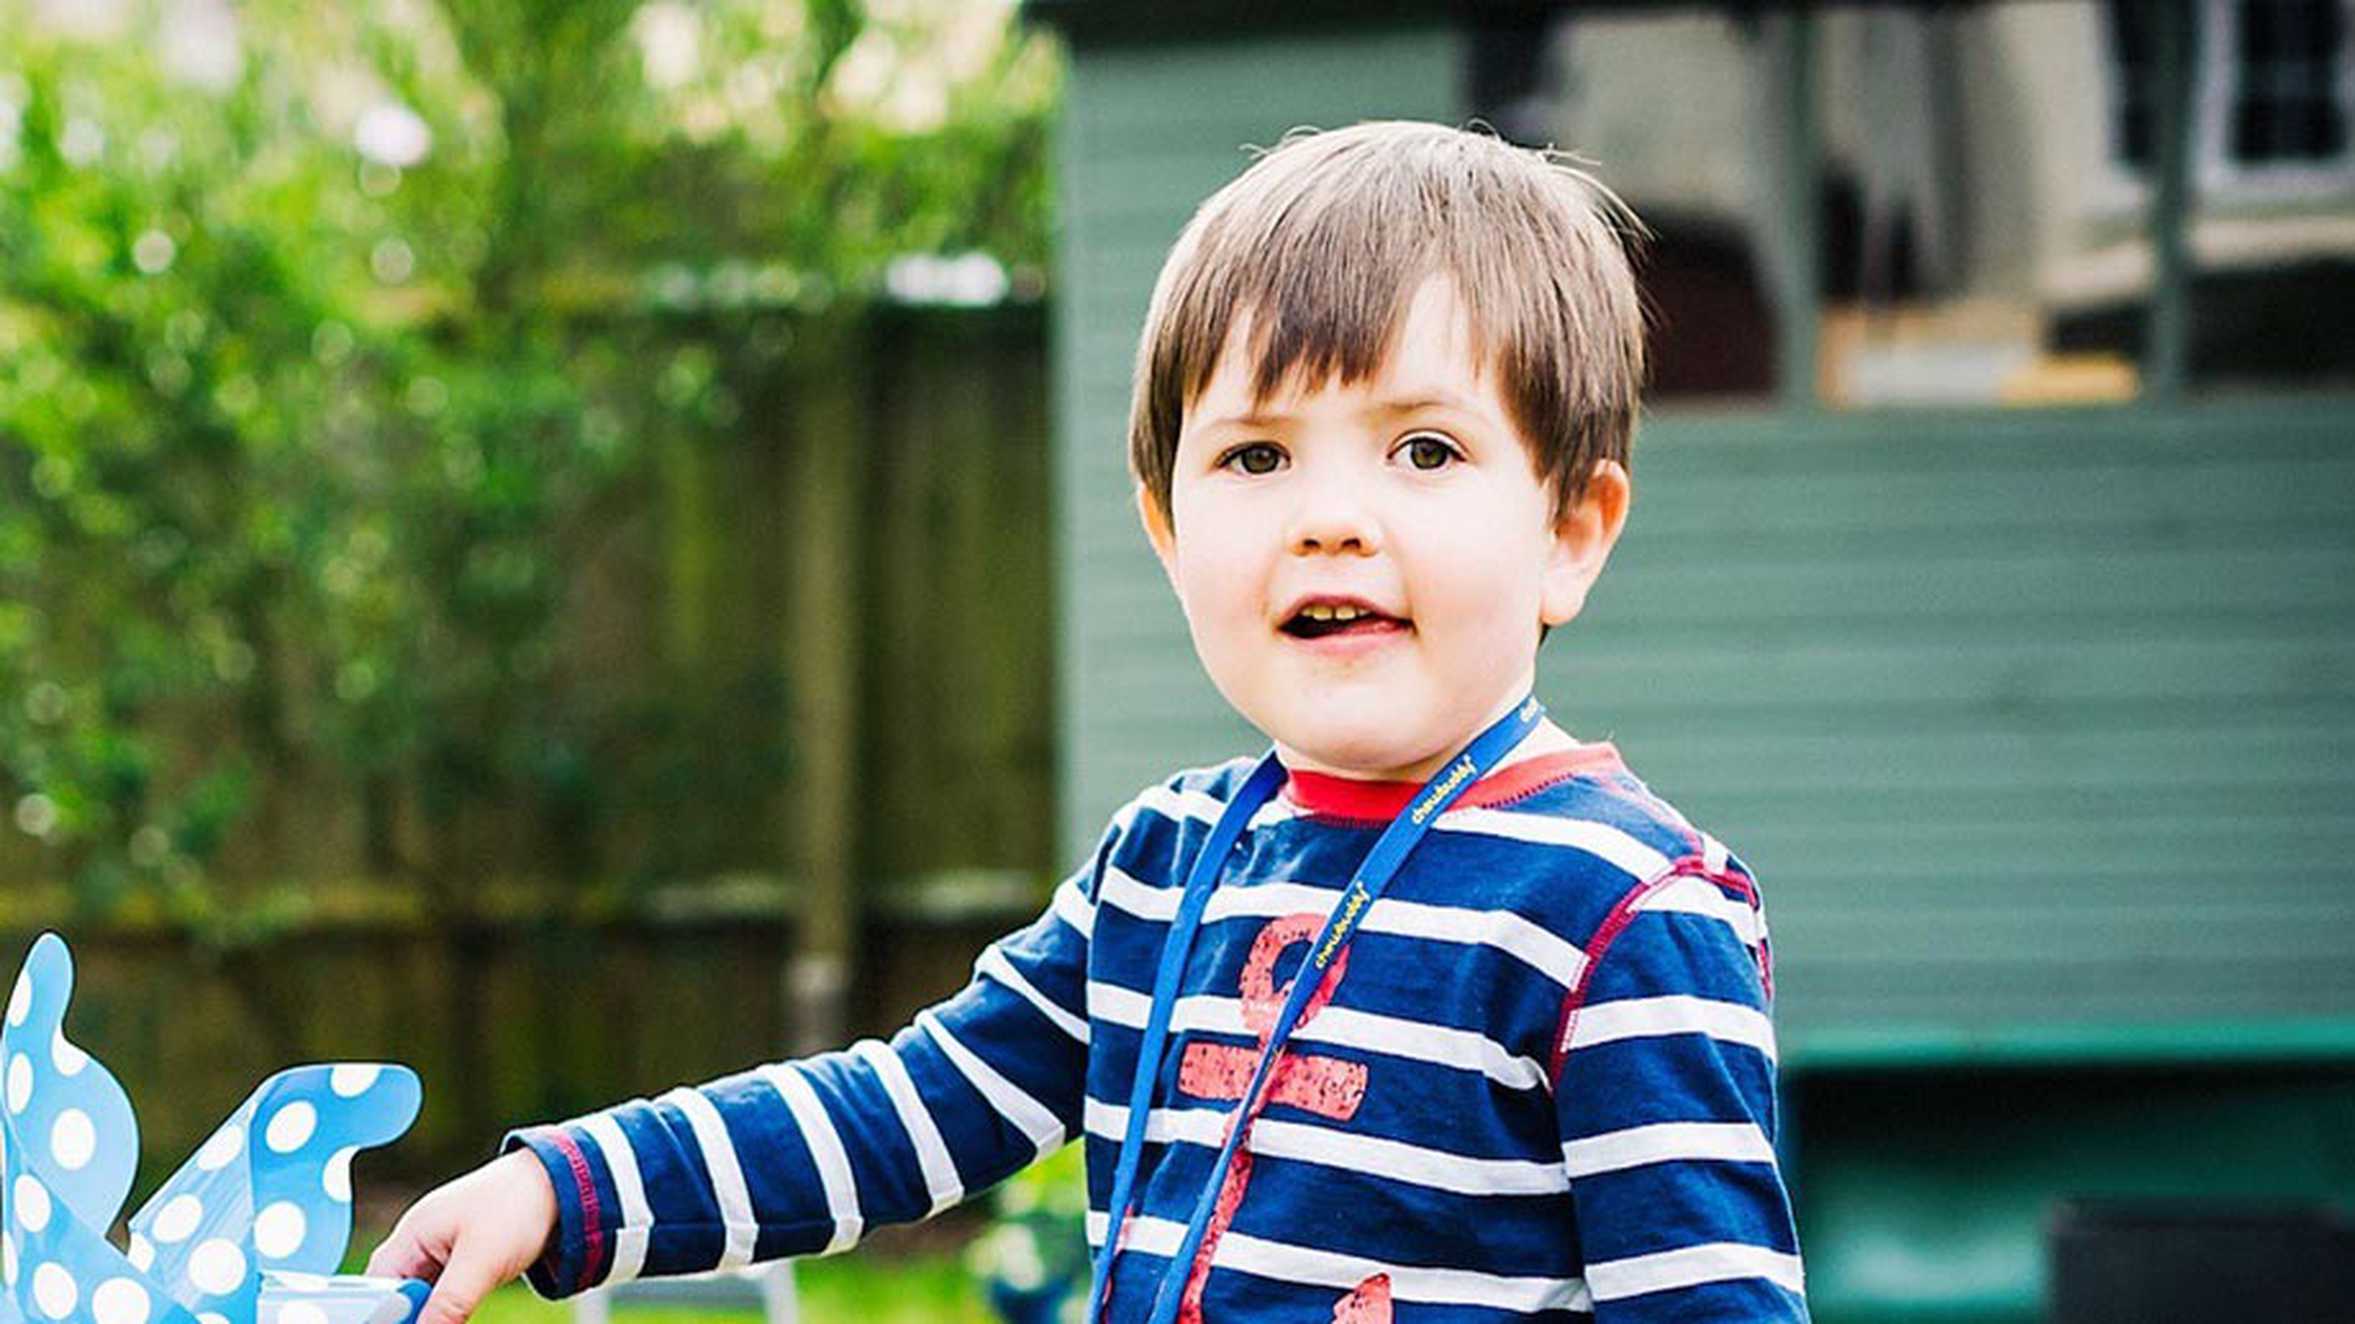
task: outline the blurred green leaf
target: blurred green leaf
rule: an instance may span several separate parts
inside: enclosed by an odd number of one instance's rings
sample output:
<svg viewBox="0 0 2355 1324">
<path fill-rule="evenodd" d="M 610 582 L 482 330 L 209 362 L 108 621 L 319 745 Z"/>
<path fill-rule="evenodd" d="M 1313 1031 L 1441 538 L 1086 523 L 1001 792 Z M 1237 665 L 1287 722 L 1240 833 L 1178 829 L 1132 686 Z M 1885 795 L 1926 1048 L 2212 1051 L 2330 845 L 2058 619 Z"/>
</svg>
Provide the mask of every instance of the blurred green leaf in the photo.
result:
<svg viewBox="0 0 2355 1324">
<path fill-rule="evenodd" d="M 538 815 L 568 869 L 660 872 L 663 846 L 598 860 L 582 845 L 599 815 L 696 796 L 700 777 L 774 778 L 785 757 L 774 736 L 748 738 L 729 704 L 781 702 L 774 675 L 732 695 L 619 695 L 559 665 L 578 569 L 665 446 L 725 444 L 746 410 L 744 381 L 790 356 L 788 318 L 856 314 L 900 254 L 986 252 L 1011 271 L 1043 270 L 1047 243 L 1046 127 L 1059 76 L 1055 51 L 998 5 L 527 0 L 191 6 L 154 0 L 75 8 L 0 2 L 0 806 L 0 827 L 101 909 L 145 896 L 222 940 L 266 931 L 284 893 L 213 876 L 231 842 L 271 813 L 284 779 L 342 787 L 365 840 L 375 866 L 415 880 L 433 905 L 462 911 L 470 893 L 453 842 L 470 807 L 500 803 Z M 734 760 L 687 766 L 690 747 Z"/>
</svg>

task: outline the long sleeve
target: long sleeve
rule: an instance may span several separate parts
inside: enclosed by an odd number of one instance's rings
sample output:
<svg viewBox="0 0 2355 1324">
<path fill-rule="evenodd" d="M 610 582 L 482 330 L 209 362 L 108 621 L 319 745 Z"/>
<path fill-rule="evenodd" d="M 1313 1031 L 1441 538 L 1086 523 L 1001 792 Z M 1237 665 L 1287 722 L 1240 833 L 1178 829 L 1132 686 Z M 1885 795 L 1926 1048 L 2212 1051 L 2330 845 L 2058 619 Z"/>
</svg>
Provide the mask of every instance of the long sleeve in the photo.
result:
<svg viewBox="0 0 2355 1324">
<path fill-rule="evenodd" d="M 685 1273 L 846 1249 L 871 1225 L 921 1220 L 1056 1150 L 1079 1131 L 1086 1051 L 1085 974 L 1096 877 L 1111 840 L 1109 834 L 1089 866 L 1062 883 L 1039 919 L 985 948 L 965 989 L 918 1015 L 888 1043 L 868 1039 L 846 1050 L 759 1067 L 704 1084 L 626 1103 L 567 1123 L 513 1132 L 501 1148 L 528 1147 L 544 1165 L 558 1193 L 559 1226 L 547 1252 L 526 1278 L 542 1296 L 556 1297 L 645 1275 Z"/>
<path fill-rule="evenodd" d="M 1591 945 L 1591 969 L 1566 1010 L 1555 1099 L 1596 1324 L 1675 1320 L 1806 1320 L 1796 1229 L 1776 1155 L 1775 1049 L 1769 1014 L 1763 925 L 1745 877 L 1692 872 L 1659 877 L 1629 893 Z"/>
</svg>

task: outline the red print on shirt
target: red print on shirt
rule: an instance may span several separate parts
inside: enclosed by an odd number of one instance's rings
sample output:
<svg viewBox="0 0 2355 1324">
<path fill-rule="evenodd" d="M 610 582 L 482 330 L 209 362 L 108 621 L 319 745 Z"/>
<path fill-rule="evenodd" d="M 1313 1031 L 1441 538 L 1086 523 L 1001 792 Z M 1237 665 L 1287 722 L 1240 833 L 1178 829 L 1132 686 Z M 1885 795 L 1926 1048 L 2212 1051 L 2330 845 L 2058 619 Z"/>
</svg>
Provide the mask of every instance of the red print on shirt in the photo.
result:
<svg viewBox="0 0 2355 1324">
<path fill-rule="evenodd" d="M 1181 1061 L 1179 1091 L 1193 1098 L 1240 1100 L 1273 1033 L 1274 1024 L 1293 984 L 1275 985 L 1274 972 L 1279 955 L 1293 946 L 1313 942 L 1324 924 L 1324 917 L 1304 912 L 1272 920 L 1257 934 L 1239 980 L 1244 1022 L 1259 1041 L 1255 1048 L 1195 1041 L 1188 1045 Z M 1368 1077 L 1365 1064 L 1301 1053 L 1286 1048 L 1270 1072 L 1270 1081 L 1248 1116 L 1239 1108 L 1229 1117 L 1228 1128 L 1248 1127 L 1259 1111 L 1272 1102 L 1340 1121 L 1353 1118 L 1363 1100 Z M 1246 1135 L 1224 1177 L 1181 1303 L 1178 1324 L 1203 1324 L 1201 1302 L 1215 1248 L 1231 1222 L 1249 1184 L 1252 1162 Z M 1390 1285 L 1386 1274 L 1367 1279 L 1334 1307 L 1333 1324 L 1391 1324 Z M 1350 952 L 1344 947 L 1303 1009 L 1297 1028 L 1305 1028 L 1330 1000 L 1347 967 Z"/>
</svg>

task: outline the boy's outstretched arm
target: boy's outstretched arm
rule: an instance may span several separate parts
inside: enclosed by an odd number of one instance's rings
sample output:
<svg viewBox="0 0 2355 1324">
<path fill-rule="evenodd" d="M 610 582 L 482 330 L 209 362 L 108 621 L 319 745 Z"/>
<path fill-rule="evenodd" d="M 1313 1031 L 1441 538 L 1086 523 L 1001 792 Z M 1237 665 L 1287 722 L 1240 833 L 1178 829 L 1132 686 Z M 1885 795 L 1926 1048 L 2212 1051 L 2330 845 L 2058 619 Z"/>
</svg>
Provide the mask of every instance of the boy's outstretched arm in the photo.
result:
<svg viewBox="0 0 2355 1324">
<path fill-rule="evenodd" d="M 1591 968 L 1566 1009 L 1555 1099 L 1596 1324 L 1662 1320 L 1806 1320 L 1807 1314 L 1794 1218 L 1776 1155 L 1775 1045 L 1769 1015 L 1763 922 L 1746 875 L 1695 869 L 1654 880 L 1632 891 L 1590 945 Z"/>
<path fill-rule="evenodd" d="M 870 1039 L 843 1051 L 762 1067 L 506 1137 L 503 1157 L 423 1197 L 371 1260 L 371 1270 L 438 1278 L 423 1324 L 460 1324 L 488 1290 L 521 1272 L 543 1296 L 558 1297 L 647 1275 L 687 1273 L 848 1248 L 872 1225 L 919 1220 L 990 1186 L 1077 1135 L 1084 1090 L 1087 950 L 1097 874 L 1112 840 L 1110 833 L 1087 867 L 1061 884 L 1044 915 L 984 950 L 969 985 L 884 1043 Z"/>
</svg>

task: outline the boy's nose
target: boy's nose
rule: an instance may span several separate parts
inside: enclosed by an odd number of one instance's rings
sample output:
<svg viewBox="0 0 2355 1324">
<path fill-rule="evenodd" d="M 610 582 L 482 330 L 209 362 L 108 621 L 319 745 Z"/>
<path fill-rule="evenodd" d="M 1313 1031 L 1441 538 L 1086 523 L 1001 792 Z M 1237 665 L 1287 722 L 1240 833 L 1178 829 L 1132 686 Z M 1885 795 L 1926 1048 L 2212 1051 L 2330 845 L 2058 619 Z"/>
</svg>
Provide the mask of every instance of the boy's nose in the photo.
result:
<svg viewBox="0 0 2355 1324">
<path fill-rule="evenodd" d="M 1307 495 L 1295 512 L 1287 538 L 1289 549 L 1296 555 L 1327 553 L 1371 554 L 1381 545 L 1378 528 L 1365 503 L 1340 484 L 1327 484 Z"/>
</svg>

